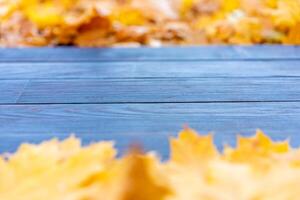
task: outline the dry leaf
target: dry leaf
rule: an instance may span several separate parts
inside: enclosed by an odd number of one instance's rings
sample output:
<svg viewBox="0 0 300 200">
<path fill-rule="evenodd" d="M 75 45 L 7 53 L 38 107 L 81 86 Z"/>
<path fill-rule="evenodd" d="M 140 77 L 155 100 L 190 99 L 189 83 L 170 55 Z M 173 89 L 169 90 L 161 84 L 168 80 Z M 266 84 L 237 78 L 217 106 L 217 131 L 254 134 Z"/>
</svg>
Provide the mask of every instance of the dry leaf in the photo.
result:
<svg viewBox="0 0 300 200">
<path fill-rule="evenodd" d="M 212 135 L 200 136 L 193 130 L 186 128 L 180 133 L 178 138 L 170 138 L 171 154 L 170 160 L 162 162 L 154 153 L 143 153 L 139 150 L 134 149 L 124 156 L 119 158 L 115 156 L 116 152 L 111 142 L 101 142 L 82 147 L 78 138 L 71 137 L 61 142 L 55 139 L 36 145 L 22 144 L 16 153 L 0 156 L 0 199 L 11 200 L 38 200 L 42 199 L 61 200 L 156 200 L 197 200 L 201 199 L 220 200 L 230 200 L 234 199 L 251 200 L 257 199 L 264 200 L 284 200 L 288 199 L 295 200 L 299 198 L 300 172 L 300 149 L 292 149 L 286 141 L 280 142 L 274 142 L 261 131 L 257 131 L 255 136 L 247 138 L 238 136 L 237 147 L 225 147 L 223 153 L 219 152 L 213 143 Z"/>
<path fill-rule="evenodd" d="M 39 46 L 60 45 L 93 46 L 97 47 L 106 46 L 123 46 L 127 44 L 158 46 L 167 45 L 191 45 L 214 44 L 250 44 L 273 43 L 297 45 L 300 39 L 299 35 L 300 13 L 300 0 L 171 0 L 53 0 L 0 0 L 0 46 L 14 47 L 19 46 Z M 92 23 L 96 17 L 108 22 L 111 26 L 104 26 L 100 23 Z M 89 24 L 89 31 L 82 31 L 82 27 Z M 141 35 L 138 30 L 148 30 Z M 26 27 L 26 33 L 22 31 Z"/>
</svg>

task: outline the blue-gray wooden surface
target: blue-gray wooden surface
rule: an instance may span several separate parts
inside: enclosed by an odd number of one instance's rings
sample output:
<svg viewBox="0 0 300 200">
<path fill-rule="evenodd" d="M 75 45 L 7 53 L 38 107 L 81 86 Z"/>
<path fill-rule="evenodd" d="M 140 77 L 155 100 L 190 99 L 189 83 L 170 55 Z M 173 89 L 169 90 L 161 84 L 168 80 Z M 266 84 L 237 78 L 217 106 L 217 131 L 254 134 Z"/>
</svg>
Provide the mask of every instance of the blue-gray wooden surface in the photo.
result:
<svg viewBox="0 0 300 200">
<path fill-rule="evenodd" d="M 63 48 L 19 49 L 0 49 L 0 152 L 14 151 L 21 142 L 37 142 L 54 137 L 64 138 L 73 133 L 82 138 L 85 144 L 97 140 L 115 140 L 121 152 L 132 142 L 141 142 L 147 150 L 157 150 L 165 158 L 168 154 L 168 136 L 175 136 L 182 126 L 187 124 L 203 133 L 211 131 L 215 133 L 217 147 L 227 143 L 234 145 L 236 134 L 250 135 L 258 128 L 262 129 L 275 140 L 289 138 L 293 146 L 300 146 L 300 47 L 289 46 L 264 46 L 242 47 L 229 46 L 219 47 L 206 47 L 174 48 L 152 49 L 148 48 L 132 49 L 95 49 Z"/>
</svg>

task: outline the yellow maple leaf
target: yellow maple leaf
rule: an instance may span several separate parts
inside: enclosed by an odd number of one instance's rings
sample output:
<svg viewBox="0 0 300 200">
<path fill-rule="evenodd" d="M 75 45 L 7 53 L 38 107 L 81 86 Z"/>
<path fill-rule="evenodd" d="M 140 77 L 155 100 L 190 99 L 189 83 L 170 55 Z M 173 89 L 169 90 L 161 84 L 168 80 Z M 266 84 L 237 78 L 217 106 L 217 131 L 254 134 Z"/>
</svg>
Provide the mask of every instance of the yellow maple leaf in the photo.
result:
<svg viewBox="0 0 300 200">
<path fill-rule="evenodd" d="M 294 26 L 291 27 L 287 35 L 283 40 L 284 44 L 293 45 L 300 45 L 300 22 Z"/>
<path fill-rule="evenodd" d="M 137 149 L 133 149 L 127 154 L 118 158 L 112 142 L 101 142 L 82 147 L 80 140 L 74 137 L 61 141 L 54 139 L 37 145 L 23 144 L 15 154 L 0 156 L 0 199 L 11 200 L 38 200 L 42 199 L 61 200 L 145 200 L 192 200 L 205 199 L 216 200 L 249 199 L 274 200 L 297 199 L 299 195 L 300 173 L 300 150 L 290 149 L 288 142 L 274 142 L 261 131 L 257 131 L 255 136 L 247 138 L 239 137 L 235 148 L 225 147 L 224 153 L 220 153 L 213 143 L 212 135 L 203 136 L 186 127 L 177 138 L 170 139 L 171 157 L 169 161 L 161 162 L 154 153 L 144 153 Z"/>
<path fill-rule="evenodd" d="M 231 12 L 239 8 L 240 8 L 241 3 L 240 1 L 242 0 L 222 0 L 222 8 L 224 12 Z"/>
<path fill-rule="evenodd" d="M 182 0 L 180 8 L 180 14 L 183 16 L 185 16 L 189 11 L 192 7 L 195 2 L 195 0 Z"/>
<path fill-rule="evenodd" d="M 298 23 L 300 22 L 300 1 L 298 0 L 286 0 L 282 1 L 278 1 L 277 3 L 277 7 L 272 10 L 271 13 L 273 20 L 276 26 L 282 27 L 287 28 L 285 27 L 290 27 L 294 26 Z"/>
<path fill-rule="evenodd" d="M 193 130 L 188 128 L 185 128 L 179 135 L 178 139 L 172 138 L 170 139 L 171 153 L 171 161 L 182 164 L 200 162 L 200 163 L 213 158 L 217 156 L 218 152 L 214 145 L 212 135 L 200 136 Z"/>
<path fill-rule="evenodd" d="M 118 8 L 114 11 L 110 17 L 112 20 L 128 26 L 135 25 L 141 25 L 145 24 L 146 20 L 144 16 L 140 11 L 140 10 L 124 6 L 123 6 L 119 8 Z"/>
<path fill-rule="evenodd" d="M 287 153 L 290 149 L 288 141 L 280 142 L 274 142 L 262 132 L 263 131 L 258 130 L 255 136 L 250 138 L 238 137 L 237 145 L 238 146 L 234 149 L 230 147 L 225 147 L 224 154 L 225 158 L 233 162 L 239 162 L 252 164 L 256 165 L 257 164 L 261 164 L 267 167 L 271 163 L 274 158 L 274 155 Z"/>
<path fill-rule="evenodd" d="M 24 12 L 27 17 L 33 22 L 39 26 L 42 27 L 51 26 L 55 26 L 60 24 L 64 21 L 62 16 L 63 12 L 62 8 L 61 8 L 50 2 L 46 2 L 42 4 L 38 4 L 34 3 L 28 5 L 24 8 Z"/>
<path fill-rule="evenodd" d="M 158 200 L 162 200 L 166 198 L 166 196 L 170 195 L 172 191 L 168 187 L 163 179 L 163 174 L 160 174 L 157 168 L 157 161 L 154 157 L 141 154 L 135 151 L 133 151 L 125 158 L 125 162 L 127 162 L 127 173 L 124 186 L 124 190 L 122 196 L 119 200 L 151 200 L 155 199 Z"/>
</svg>

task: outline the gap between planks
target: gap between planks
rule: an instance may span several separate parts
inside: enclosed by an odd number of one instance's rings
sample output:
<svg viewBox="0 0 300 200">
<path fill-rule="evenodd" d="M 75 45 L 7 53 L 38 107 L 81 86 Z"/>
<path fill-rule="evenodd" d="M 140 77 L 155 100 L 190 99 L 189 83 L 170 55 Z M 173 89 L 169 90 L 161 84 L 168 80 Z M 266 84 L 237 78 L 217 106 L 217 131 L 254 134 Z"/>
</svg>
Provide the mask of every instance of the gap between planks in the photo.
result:
<svg viewBox="0 0 300 200">
<path fill-rule="evenodd" d="M 300 103 L 300 100 L 285 100 L 287 101 L 281 100 L 269 101 L 265 100 L 267 101 L 197 101 L 169 102 L 88 102 L 84 103 L 80 102 L 75 103 L 77 102 L 71 103 L 73 102 L 67 103 L 0 103 L 0 106 L 32 106 L 59 105 L 124 105 L 129 104 L 127 105 L 132 105 L 137 104 L 135 105 L 152 104 L 201 104 L 234 104 L 253 103 Z"/>
</svg>

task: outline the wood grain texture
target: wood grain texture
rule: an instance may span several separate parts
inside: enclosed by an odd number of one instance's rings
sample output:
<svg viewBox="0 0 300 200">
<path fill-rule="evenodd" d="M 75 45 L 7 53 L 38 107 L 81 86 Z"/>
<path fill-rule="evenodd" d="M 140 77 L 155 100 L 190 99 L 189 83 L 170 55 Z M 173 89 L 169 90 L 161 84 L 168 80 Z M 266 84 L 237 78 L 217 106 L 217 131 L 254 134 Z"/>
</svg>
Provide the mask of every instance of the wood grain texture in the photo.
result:
<svg viewBox="0 0 300 200">
<path fill-rule="evenodd" d="M 246 135 L 253 134 L 256 128 L 261 128 L 275 140 L 289 138 L 293 146 L 300 146 L 300 47 L 287 46 L 217 47 L 205 47 L 172 48 L 154 49 L 147 48 L 133 49 L 100 49 L 59 48 L 13 49 L 0 49 L 0 152 L 14 151 L 21 142 L 37 142 L 54 137 L 64 138 L 74 132 L 86 143 L 97 140 L 115 140 L 119 149 L 123 152 L 130 143 L 137 141 L 143 143 L 147 150 L 157 150 L 165 158 L 168 154 L 167 137 L 176 135 L 183 125 L 187 124 L 203 133 L 215 131 L 216 143 L 219 148 L 225 143 L 234 144 L 237 132 Z"/>
<path fill-rule="evenodd" d="M 3 80 L 5 81 L 0 81 L 0 104 L 3 103 L 16 103 L 18 99 L 22 93 L 28 82 L 27 80 Z M 0 70 L 1 72 L 1 68 Z"/>
<path fill-rule="evenodd" d="M 168 78 L 179 77 L 183 78 L 198 77 L 283 77 L 300 77 L 300 60 L 287 60 L 283 61 L 279 60 L 275 61 L 196 61 L 178 62 L 170 61 L 160 62 L 156 61 L 140 62 L 87 62 L 67 63 L 63 62 L 57 63 L 0 63 L 0 80 L 17 79 L 96 79 L 119 78 L 160 78 L 164 77 Z"/>
<path fill-rule="evenodd" d="M 64 62 L 105 61 L 128 61 L 163 60 L 171 61 L 170 60 L 182 61 L 191 60 L 246 60 L 248 59 L 253 60 L 264 59 L 268 60 L 273 59 L 300 59 L 299 50 L 300 47 L 294 46 L 287 46 L 266 45 L 262 46 L 253 46 L 245 47 L 241 46 L 237 47 L 233 46 L 212 46 L 194 47 L 162 48 L 158 49 L 154 48 L 100 48 L 96 49 L 90 48 L 76 48 L 68 47 L 48 48 L 18 49 L 0 49 L 0 62 L 35 62 L 39 61 L 44 62 L 58 62 L 66 61 Z"/>
<path fill-rule="evenodd" d="M 234 145 L 237 132 L 243 135 L 253 134 L 258 127 L 262 129 L 275 140 L 281 140 L 288 137 L 294 147 L 300 145 L 299 131 L 300 129 L 300 103 L 211 103 L 209 104 L 162 104 L 96 105 L 20 105 L 0 106 L 0 152 L 15 150 L 18 144 L 25 141 L 30 142 L 37 142 L 54 137 L 64 138 L 72 132 L 83 139 L 85 143 L 101 139 L 110 140 L 116 140 L 119 147 L 123 150 L 129 142 L 138 141 L 145 144 L 146 148 L 152 150 L 157 150 L 164 156 L 168 155 L 168 149 L 167 138 L 172 135 L 176 135 L 183 125 L 187 124 L 203 133 L 214 131 L 216 139 L 216 143 L 220 148 L 225 142 Z"/>
<path fill-rule="evenodd" d="M 284 78 L 281 77 L 277 78 L 183 78 L 131 79 L 83 80 L 79 79 L 75 80 L 31 80 L 18 99 L 17 103 L 86 103 L 165 103 L 172 102 L 176 103 L 189 102 L 236 102 L 259 101 L 300 101 L 300 78 Z"/>
</svg>

